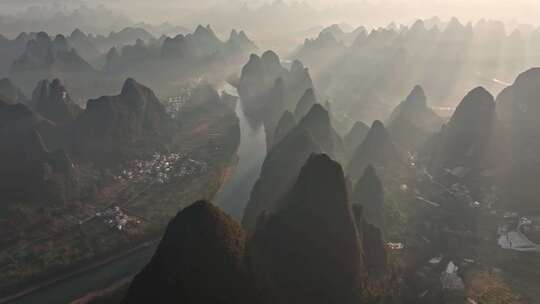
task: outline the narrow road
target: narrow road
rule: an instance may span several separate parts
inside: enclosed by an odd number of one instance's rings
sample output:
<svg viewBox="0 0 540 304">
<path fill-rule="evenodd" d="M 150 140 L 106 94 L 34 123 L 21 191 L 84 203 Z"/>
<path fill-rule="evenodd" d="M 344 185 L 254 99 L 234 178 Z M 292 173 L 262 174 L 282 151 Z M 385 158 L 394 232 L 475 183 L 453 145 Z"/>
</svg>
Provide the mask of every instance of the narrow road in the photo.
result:
<svg viewBox="0 0 540 304">
<path fill-rule="evenodd" d="M 145 243 L 126 251 L 80 269 L 52 278 L 37 285 L 28 288 L 15 294 L 0 298 L 0 304 L 4 304 L 61 303 L 68 303 L 84 294 L 100 288 L 104 288 L 124 278 L 136 274 L 148 262 L 155 250 L 158 240 L 154 240 Z"/>
</svg>

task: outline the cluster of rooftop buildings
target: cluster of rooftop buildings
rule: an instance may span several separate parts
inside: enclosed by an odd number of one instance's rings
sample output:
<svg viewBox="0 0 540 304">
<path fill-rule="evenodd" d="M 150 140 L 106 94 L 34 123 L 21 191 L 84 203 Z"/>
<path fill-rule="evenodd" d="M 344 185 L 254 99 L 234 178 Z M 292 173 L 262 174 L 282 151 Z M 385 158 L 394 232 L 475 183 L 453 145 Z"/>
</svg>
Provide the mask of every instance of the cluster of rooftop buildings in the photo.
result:
<svg viewBox="0 0 540 304">
<path fill-rule="evenodd" d="M 169 182 L 172 178 L 190 176 L 197 173 L 202 173 L 206 171 L 209 166 L 204 162 L 195 160 L 182 153 L 171 153 L 167 154 L 155 153 L 150 160 L 135 160 L 115 178 L 120 181 L 136 181 L 144 179 L 152 179 L 161 184 Z"/>
<path fill-rule="evenodd" d="M 104 223 L 111 227 L 120 231 L 124 230 L 127 225 L 131 223 L 136 224 L 140 224 L 140 221 L 138 219 L 131 217 L 124 213 L 122 209 L 118 206 L 115 206 L 104 211 L 96 213 L 96 216 L 104 221 Z"/>
</svg>

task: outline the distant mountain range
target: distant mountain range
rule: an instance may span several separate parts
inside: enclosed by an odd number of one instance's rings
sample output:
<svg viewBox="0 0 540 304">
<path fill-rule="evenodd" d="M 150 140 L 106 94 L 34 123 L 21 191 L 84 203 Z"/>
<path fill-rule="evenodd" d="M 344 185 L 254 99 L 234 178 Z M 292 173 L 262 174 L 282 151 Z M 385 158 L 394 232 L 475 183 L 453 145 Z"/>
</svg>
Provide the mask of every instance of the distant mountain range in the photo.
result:
<svg viewBox="0 0 540 304">
<path fill-rule="evenodd" d="M 342 30 L 336 25 L 323 29 L 317 38 L 308 39 L 289 56 L 290 60 L 298 59 L 309 67 L 319 94 L 333 101 L 335 111 L 355 117 L 363 121 L 385 118 L 412 86 L 419 84 L 429 93 L 432 105 L 436 107 L 454 106 L 472 87 L 480 85 L 497 94 L 522 71 L 529 67 L 540 64 L 537 50 L 540 49 L 540 29 L 532 27 L 521 27 L 509 32 L 502 22 L 481 20 L 475 23 L 464 24 L 454 17 L 448 22 L 443 22 L 439 19 L 419 20 L 410 26 L 391 24 L 387 27 L 375 28 L 369 31 L 362 27 L 346 32 Z M 355 121 L 349 121 L 351 127 Z"/>
<path fill-rule="evenodd" d="M 241 62 L 250 53 L 256 51 L 257 47 L 243 31 L 232 30 L 228 40 L 222 41 L 218 38 L 210 27 L 199 26 L 192 34 L 179 34 L 173 38 L 165 36 L 157 38 L 147 31 L 141 28 L 128 27 L 118 32 L 112 32 L 107 36 L 87 34 L 78 29 L 73 30 L 69 36 L 59 35 L 52 37 L 45 32 L 22 34 L 12 40 L 5 38 L 0 39 L 0 54 L 4 55 L 0 61 L 0 75 L 8 76 L 21 87 L 23 91 L 29 94 L 37 81 L 46 78 L 50 79 L 59 78 L 65 83 L 77 100 L 101 94 L 110 94 L 125 78 L 136 77 L 150 84 L 161 92 L 174 92 L 173 85 L 179 82 L 188 82 L 201 73 L 207 75 L 209 81 L 217 81 L 225 78 L 236 69 L 235 63 Z"/>
</svg>

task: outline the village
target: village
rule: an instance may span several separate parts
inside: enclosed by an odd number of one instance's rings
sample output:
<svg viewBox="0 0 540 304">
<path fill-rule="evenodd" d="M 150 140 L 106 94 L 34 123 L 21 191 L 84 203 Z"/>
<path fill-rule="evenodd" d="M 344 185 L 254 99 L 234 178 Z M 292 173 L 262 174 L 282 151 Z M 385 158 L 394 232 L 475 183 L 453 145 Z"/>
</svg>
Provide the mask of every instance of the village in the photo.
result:
<svg viewBox="0 0 540 304">
<path fill-rule="evenodd" d="M 188 177 L 192 175 L 206 172 L 208 165 L 204 162 L 195 160 L 182 153 L 175 153 L 163 154 L 155 152 L 149 160 L 134 160 L 115 177 L 116 180 L 122 182 L 149 180 L 162 184 L 169 182 L 171 179 L 179 177 Z"/>
</svg>

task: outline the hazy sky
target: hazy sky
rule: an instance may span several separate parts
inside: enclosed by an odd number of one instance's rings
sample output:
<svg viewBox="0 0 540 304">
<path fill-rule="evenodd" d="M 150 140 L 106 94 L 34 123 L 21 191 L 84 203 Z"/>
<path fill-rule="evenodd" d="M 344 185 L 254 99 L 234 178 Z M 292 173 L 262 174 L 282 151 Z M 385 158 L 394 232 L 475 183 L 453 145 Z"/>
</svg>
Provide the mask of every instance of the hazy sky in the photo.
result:
<svg viewBox="0 0 540 304">
<path fill-rule="evenodd" d="M 320 9 L 323 7 L 332 14 L 343 17 L 348 22 L 353 22 L 359 25 L 364 21 L 354 19 L 355 14 L 366 13 L 365 3 L 372 5 L 369 14 L 375 14 L 387 19 L 380 22 L 398 21 L 402 22 L 417 18 L 427 18 L 435 15 L 445 18 L 452 16 L 456 16 L 464 20 L 473 20 L 481 18 L 487 18 L 500 19 L 506 21 L 515 20 L 519 22 L 537 23 L 540 18 L 540 0 L 314 0 L 292 1 L 282 0 L 288 3 L 307 3 Z M 54 3 L 64 6 L 76 7 L 85 4 L 91 6 L 101 3 L 113 9 L 121 11 L 135 20 L 156 23 L 164 21 L 171 21 L 180 24 L 185 16 L 218 5 L 231 8 L 245 3 L 255 6 L 274 1 L 256 0 L 0 0 L 0 11 L 9 12 L 20 10 L 29 5 L 43 4 L 50 5 Z"/>
</svg>

